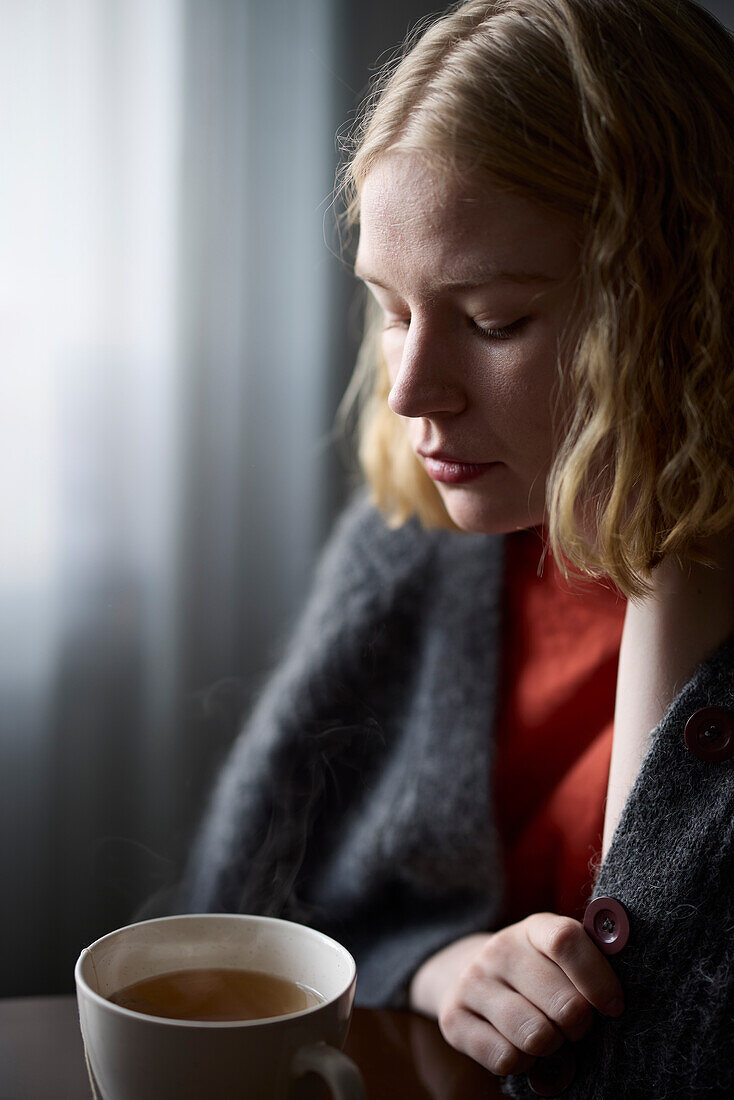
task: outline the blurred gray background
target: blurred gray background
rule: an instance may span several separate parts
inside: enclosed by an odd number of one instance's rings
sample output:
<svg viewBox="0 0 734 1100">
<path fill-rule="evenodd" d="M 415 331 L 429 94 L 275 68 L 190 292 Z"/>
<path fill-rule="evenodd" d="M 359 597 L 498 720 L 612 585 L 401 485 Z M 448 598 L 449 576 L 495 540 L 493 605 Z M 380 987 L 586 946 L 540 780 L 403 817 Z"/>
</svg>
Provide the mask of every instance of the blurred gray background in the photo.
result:
<svg viewBox="0 0 734 1100">
<path fill-rule="evenodd" d="M 412 0 L 89 0 L 0 0 L 0 838 L 0 997 L 73 991 L 73 964 L 83 945 L 133 918 L 142 901 L 175 879 L 216 770 L 302 605 L 316 556 L 355 477 L 333 433 L 334 415 L 352 368 L 360 331 L 359 296 L 340 250 L 330 201 L 339 144 L 373 73 L 418 19 L 443 7 Z M 729 0 L 711 0 L 710 9 L 732 27 L 734 10 Z"/>
</svg>

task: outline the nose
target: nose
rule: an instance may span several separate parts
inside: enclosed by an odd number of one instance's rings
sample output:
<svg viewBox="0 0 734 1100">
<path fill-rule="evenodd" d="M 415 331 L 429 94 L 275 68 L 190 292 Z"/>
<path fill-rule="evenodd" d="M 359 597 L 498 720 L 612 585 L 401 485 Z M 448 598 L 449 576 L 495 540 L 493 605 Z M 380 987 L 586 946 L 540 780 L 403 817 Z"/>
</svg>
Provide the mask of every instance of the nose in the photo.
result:
<svg viewBox="0 0 734 1100">
<path fill-rule="evenodd" d="M 413 418 L 430 417 L 442 413 L 459 413 L 466 407 L 466 397 L 458 370 L 458 349 L 452 347 L 451 341 L 434 327 L 414 319 L 410 323 L 403 346 L 399 369 L 393 380 L 388 397 L 388 404 L 392 411 L 401 416 Z"/>
</svg>

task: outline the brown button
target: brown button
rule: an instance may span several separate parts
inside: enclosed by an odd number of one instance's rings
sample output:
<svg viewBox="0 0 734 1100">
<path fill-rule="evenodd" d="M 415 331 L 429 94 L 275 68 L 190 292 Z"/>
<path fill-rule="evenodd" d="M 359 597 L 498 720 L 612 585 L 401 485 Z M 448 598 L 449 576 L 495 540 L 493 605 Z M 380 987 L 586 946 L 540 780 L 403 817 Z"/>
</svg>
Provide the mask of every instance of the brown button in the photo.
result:
<svg viewBox="0 0 734 1100">
<path fill-rule="evenodd" d="M 606 955 L 612 955 L 621 951 L 628 942 L 630 929 L 628 915 L 622 904 L 614 898 L 604 896 L 595 899 L 587 906 L 583 920 L 584 929 L 599 949 Z"/>
<path fill-rule="evenodd" d="M 533 1092 L 542 1097 L 555 1097 L 561 1095 L 570 1084 L 575 1076 L 576 1064 L 574 1056 L 569 1046 L 565 1045 L 552 1055 L 543 1058 L 539 1058 L 527 1075 L 528 1084 Z"/>
<path fill-rule="evenodd" d="M 687 721 L 684 732 L 684 739 L 687 749 L 698 759 L 711 762 L 721 762 L 734 757 L 734 714 L 725 708 L 714 706 L 698 709 Z"/>
</svg>

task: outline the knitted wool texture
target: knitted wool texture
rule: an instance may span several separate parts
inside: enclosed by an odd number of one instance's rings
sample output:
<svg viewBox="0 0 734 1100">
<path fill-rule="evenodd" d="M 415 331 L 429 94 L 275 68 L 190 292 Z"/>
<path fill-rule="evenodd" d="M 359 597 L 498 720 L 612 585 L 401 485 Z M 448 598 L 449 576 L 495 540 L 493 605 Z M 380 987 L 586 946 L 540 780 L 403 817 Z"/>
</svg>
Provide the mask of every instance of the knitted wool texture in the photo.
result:
<svg viewBox="0 0 734 1100">
<path fill-rule="evenodd" d="M 492 923 L 502 895 L 497 845 L 489 805 L 491 722 L 494 705 L 502 539 L 421 530 L 416 522 L 392 532 L 362 496 L 341 517 L 319 564 L 311 597 L 277 668 L 224 767 L 194 847 L 176 909 L 180 911 L 243 911 L 283 917 L 312 925 L 343 942 L 358 962 L 357 1004 L 372 1006 L 403 1004 L 409 978 L 424 959 L 449 942 Z"/>
</svg>

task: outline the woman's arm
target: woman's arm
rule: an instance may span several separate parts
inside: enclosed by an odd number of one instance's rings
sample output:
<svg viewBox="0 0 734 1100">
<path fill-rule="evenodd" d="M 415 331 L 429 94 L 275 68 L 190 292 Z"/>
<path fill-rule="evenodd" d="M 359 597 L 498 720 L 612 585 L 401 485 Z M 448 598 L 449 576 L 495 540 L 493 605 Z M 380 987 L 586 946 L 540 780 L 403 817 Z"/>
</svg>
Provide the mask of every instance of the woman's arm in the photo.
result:
<svg viewBox="0 0 734 1100">
<path fill-rule="evenodd" d="M 603 858 L 607 852 L 620 817 L 648 747 L 650 734 L 698 665 L 734 631 L 734 532 L 707 541 L 704 550 L 714 561 L 713 568 L 691 562 L 682 566 L 667 558 L 653 572 L 653 593 L 642 601 L 628 602 L 621 644 L 614 721 L 614 735 L 607 794 L 603 842 Z"/>
</svg>

